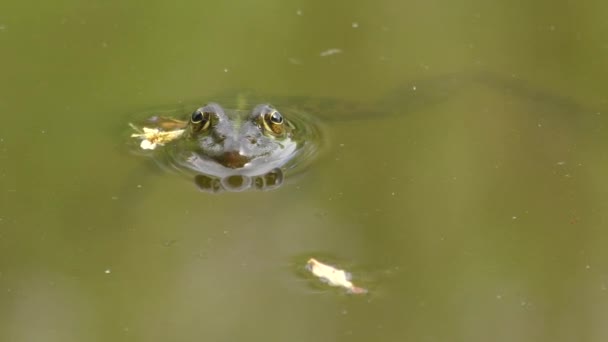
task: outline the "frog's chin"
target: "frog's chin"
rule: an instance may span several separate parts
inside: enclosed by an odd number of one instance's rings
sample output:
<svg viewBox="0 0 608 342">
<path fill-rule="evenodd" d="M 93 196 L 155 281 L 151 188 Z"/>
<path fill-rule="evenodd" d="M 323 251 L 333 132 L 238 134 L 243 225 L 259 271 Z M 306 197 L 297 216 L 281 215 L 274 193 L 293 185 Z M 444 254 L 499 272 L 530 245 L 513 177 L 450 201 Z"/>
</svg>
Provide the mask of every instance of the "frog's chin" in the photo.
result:
<svg viewBox="0 0 608 342">
<path fill-rule="evenodd" d="M 211 193 L 230 192 L 240 192 L 248 190 L 259 190 L 264 191 L 273 190 L 281 186 L 284 180 L 283 171 L 279 168 L 275 168 L 264 174 L 255 176 L 249 176 L 241 174 L 235 174 L 222 177 L 218 177 L 210 175 L 200 174 L 195 176 L 194 181 L 200 191 Z"/>
<path fill-rule="evenodd" d="M 289 145 L 268 155 L 258 156 L 254 158 L 248 158 L 232 153 L 228 153 L 224 155 L 221 162 L 212 157 L 195 153 L 189 153 L 182 158 L 176 159 L 178 168 L 186 168 L 199 174 L 224 179 L 236 176 L 249 177 L 253 179 L 256 177 L 262 177 L 276 169 L 281 168 L 287 163 L 299 154 L 296 144 L 289 144 Z"/>
</svg>

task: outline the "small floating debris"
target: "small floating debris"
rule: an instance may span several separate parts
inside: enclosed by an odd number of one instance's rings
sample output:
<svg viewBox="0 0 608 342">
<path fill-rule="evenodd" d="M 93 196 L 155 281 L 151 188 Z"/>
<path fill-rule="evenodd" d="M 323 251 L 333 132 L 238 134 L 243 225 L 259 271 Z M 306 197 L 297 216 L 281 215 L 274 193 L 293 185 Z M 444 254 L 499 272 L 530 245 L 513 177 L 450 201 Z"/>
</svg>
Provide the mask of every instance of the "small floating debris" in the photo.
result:
<svg viewBox="0 0 608 342">
<path fill-rule="evenodd" d="M 288 58 L 289 63 L 296 65 L 301 65 L 302 63 L 299 59 L 295 58 Z"/>
<path fill-rule="evenodd" d="M 148 150 L 154 150 L 157 146 L 161 146 L 178 138 L 184 133 L 185 129 L 178 129 L 170 131 L 162 131 L 158 128 L 154 128 L 144 127 L 141 129 L 137 127 L 131 123 L 128 124 L 138 133 L 132 133 L 130 137 L 143 139 L 142 140 L 139 146 L 143 149 Z"/>
<path fill-rule="evenodd" d="M 332 48 L 321 52 L 320 55 L 321 57 L 325 57 L 341 53 L 344 52 L 340 49 L 336 48 Z"/>
<path fill-rule="evenodd" d="M 369 291 L 363 288 L 355 286 L 351 281 L 351 274 L 343 270 L 338 269 L 332 266 L 324 264 L 311 257 L 307 263 L 306 267 L 312 274 L 321 279 L 321 281 L 325 282 L 332 286 L 342 287 L 348 290 L 348 292 L 355 294 L 365 294 Z"/>
</svg>

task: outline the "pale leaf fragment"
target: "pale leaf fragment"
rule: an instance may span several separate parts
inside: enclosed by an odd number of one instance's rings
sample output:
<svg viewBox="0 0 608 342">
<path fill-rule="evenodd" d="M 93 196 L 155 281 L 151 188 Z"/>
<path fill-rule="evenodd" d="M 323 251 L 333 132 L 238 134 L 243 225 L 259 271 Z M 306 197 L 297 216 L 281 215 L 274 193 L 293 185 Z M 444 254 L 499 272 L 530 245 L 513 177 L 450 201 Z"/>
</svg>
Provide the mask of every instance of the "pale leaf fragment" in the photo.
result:
<svg viewBox="0 0 608 342">
<path fill-rule="evenodd" d="M 312 272 L 312 274 L 331 285 L 331 286 L 342 287 L 346 289 L 351 293 L 356 294 L 363 294 L 367 293 L 367 290 L 363 288 L 355 286 L 351 281 L 351 276 L 348 272 L 320 262 L 313 258 L 310 258 L 307 263 L 307 269 Z"/>
<path fill-rule="evenodd" d="M 131 134 L 131 137 L 141 139 L 140 148 L 148 150 L 154 150 L 157 146 L 161 146 L 178 138 L 184 133 L 185 129 L 179 129 L 168 131 L 162 131 L 157 128 L 152 128 L 144 127 L 141 129 L 130 123 L 129 125 L 138 133 Z"/>
</svg>

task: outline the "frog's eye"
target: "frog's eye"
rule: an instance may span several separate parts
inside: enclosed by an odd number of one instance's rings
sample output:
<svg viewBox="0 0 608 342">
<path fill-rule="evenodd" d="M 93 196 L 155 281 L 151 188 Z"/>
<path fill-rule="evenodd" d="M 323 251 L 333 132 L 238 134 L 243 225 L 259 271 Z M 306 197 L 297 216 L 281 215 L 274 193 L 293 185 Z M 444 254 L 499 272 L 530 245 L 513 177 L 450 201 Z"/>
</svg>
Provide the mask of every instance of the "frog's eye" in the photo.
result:
<svg viewBox="0 0 608 342">
<path fill-rule="evenodd" d="M 191 118 L 191 122 L 194 132 L 198 132 L 206 130 L 210 126 L 211 118 L 211 113 L 203 108 L 199 108 L 192 113 Z"/>
<path fill-rule="evenodd" d="M 276 134 L 282 134 L 284 131 L 284 121 L 283 117 L 279 112 L 274 109 L 270 109 L 267 113 L 264 114 L 263 118 L 264 128 Z"/>
<path fill-rule="evenodd" d="M 273 123 L 274 124 L 282 124 L 283 122 L 283 118 L 281 114 L 277 111 L 273 111 L 269 116 L 269 121 Z"/>
</svg>

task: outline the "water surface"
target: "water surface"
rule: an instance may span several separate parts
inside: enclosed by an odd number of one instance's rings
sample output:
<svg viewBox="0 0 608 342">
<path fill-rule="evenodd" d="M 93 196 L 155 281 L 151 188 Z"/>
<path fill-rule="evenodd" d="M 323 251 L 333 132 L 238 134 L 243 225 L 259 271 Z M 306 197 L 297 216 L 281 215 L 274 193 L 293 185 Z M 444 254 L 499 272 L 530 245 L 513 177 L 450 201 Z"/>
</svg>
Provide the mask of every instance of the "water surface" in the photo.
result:
<svg viewBox="0 0 608 342">
<path fill-rule="evenodd" d="M 603 319 L 608 313 L 607 213 L 606 77 L 605 4 L 596 1 L 582 4 L 491 2 L 302 2 L 284 1 L 157 4 L 64 1 L 51 3 L 0 5 L 0 70 L 3 76 L 0 97 L 0 341 L 164 341 L 171 340 L 330 341 L 604 341 L 608 335 Z M 212 195 L 199 192 L 189 179 L 165 172 L 150 160 L 132 155 L 123 140 L 133 114 L 159 106 L 175 107 L 245 88 L 273 97 L 331 98 L 342 103 L 362 102 L 359 112 L 317 113 L 327 127 L 327 150 L 305 172 L 276 191 Z M 307 274 L 303 266 L 311 256 L 350 270 L 358 284 L 371 290 L 367 296 L 354 296 L 324 286 Z"/>
</svg>

